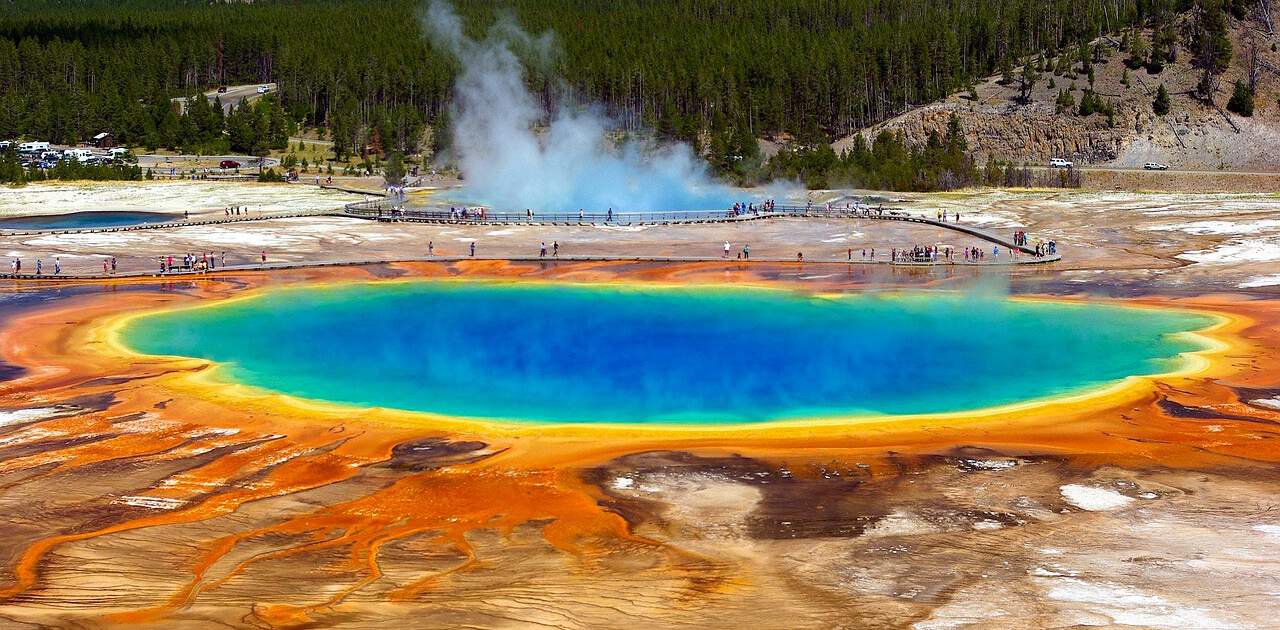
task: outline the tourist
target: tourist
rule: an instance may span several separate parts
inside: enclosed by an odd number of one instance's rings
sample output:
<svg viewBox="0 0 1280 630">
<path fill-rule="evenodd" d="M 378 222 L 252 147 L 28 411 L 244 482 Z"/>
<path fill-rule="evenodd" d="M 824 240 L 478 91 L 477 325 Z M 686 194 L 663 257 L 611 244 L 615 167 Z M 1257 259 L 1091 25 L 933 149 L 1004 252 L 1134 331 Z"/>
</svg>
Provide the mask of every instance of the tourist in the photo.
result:
<svg viewBox="0 0 1280 630">
<path fill-rule="evenodd" d="M 434 246 L 433 241 L 429 241 L 428 246 L 428 256 L 434 256 Z"/>
<path fill-rule="evenodd" d="M 166 271 L 165 259 L 161 256 L 162 257 L 158 257 L 159 265 L 161 274 L 164 274 Z"/>
<path fill-rule="evenodd" d="M 221 252 L 220 260 L 219 262 L 220 266 L 224 267 L 226 266 L 225 257 L 225 251 Z"/>
<path fill-rule="evenodd" d="M 851 261 L 852 259 L 852 248 L 849 248 L 847 254 L 847 260 Z"/>
<path fill-rule="evenodd" d="M 797 261 L 799 262 L 803 262 L 803 252 L 798 252 L 797 255 Z"/>
<path fill-rule="evenodd" d="M 267 260 L 267 256 L 264 249 L 263 251 L 262 249 L 261 256 L 261 261 L 264 265 Z"/>
<path fill-rule="evenodd" d="M 727 240 L 723 244 L 723 253 L 722 257 L 727 258 L 730 251 L 731 245 Z"/>
<path fill-rule="evenodd" d="M 749 244 L 744 244 L 742 251 L 742 255 L 743 259 L 749 259 Z"/>
<path fill-rule="evenodd" d="M 558 241 L 553 241 L 553 257 L 558 257 L 559 248 Z"/>
<path fill-rule="evenodd" d="M 103 267 L 103 271 L 104 275 L 108 275 L 109 264 L 109 260 L 105 259 L 102 261 Z"/>
<path fill-rule="evenodd" d="M 547 251 L 547 247 L 544 240 L 540 245 L 540 255 L 539 253 L 540 258 L 545 258 Z"/>
<path fill-rule="evenodd" d="M 607 209 L 606 222 L 606 223 L 612 221 L 613 215 L 611 207 Z"/>
<path fill-rule="evenodd" d="M 476 245 L 474 240 L 470 244 L 470 256 L 473 257 L 475 256 Z"/>
<path fill-rule="evenodd" d="M 36 275 L 38 276 L 42 274 L 42 261 L 41 259 L 37 259 L 36 266 Z"/>
<path fill-rule="evenodd" d="M 579 222 L 582 223 L 584 219 L 584 210 L 580 207 L 579 214 Z"/>
<path fill-rule="evenodd" d="M 54 275 L 59 275 L 61 271 L 60 257 L 55 257 L 55 262 Z"/>
</svg>

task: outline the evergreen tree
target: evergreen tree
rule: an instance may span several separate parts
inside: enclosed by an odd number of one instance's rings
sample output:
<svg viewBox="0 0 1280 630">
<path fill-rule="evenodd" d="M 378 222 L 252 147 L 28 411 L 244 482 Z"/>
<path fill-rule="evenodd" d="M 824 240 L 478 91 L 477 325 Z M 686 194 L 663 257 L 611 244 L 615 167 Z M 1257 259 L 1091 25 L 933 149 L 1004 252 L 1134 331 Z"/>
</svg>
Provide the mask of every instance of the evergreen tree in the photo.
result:
<svg viewBox="0 0 1280 630">
<path fill-rule="evenodd" d="M 1150 50 L 1146 41 L 1143 37 L 1141 30 L 1136 30 L 1129 44 L 1129 56 L 1126 60 L 1126 64 L 1131 68 L 1136 69 L 1146 64 Z"/>
<path fill-rule="evenodd" d="M 405 170 L 402 155 L 397 151 L 393 151 L 389 156 L 386 164 L 384 168 L 384 179 L 387 185 L 398 186 L 404 183 Z"/>
<path fill-rule="evenodd" d="M 1030 102 L 1030 94 L 1040 77 L 1039 73 L 1035 71 L 1031 64 L 1025 64 L 1019 78 L 1019 101 L 1025 104 Z"/>
<path fill-rule="evenodd" d="M 1249 117 L 1253 116 L 1254 106 L 1254 93 L 1243 81 L 1236 81 L 1232 96 L 1227 104 L 1227 109 L 1242 116 Z"/>
<path fill-rule="evenodd" d="M 1163 83 L 1158 88 L 1157 94 L 1153 103 L 1153 110 L 1156 115 L 1163 116 L 1167 114 L 1170 110 L 1170 97 Z"/>
</svg>

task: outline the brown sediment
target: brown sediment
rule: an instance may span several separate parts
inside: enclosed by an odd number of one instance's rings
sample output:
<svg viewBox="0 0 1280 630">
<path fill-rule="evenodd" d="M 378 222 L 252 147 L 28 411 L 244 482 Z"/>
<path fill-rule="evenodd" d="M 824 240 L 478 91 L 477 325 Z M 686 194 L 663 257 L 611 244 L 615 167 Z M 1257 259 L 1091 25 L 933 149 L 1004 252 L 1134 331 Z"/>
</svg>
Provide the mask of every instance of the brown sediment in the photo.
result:
<svg viewBox="0 0 1280 630">
<path fill-rule="evenodd" d="M 449 264 L 403 264 L 389 270 L 337 268 L 196 282 L 186 292 L 126 292 L 73 298 L 10 320 L 0 334 L 0 358 L 27 371 L 0 386 L 0 407 L 50 407 L 98 396 L 108 405 L 8 428 L 0 436 L 0 461 L 0 485 L 12 491 L 47 481 L 88 475 L 123 461 L 140 468 L 174 465 L 175 472 L 136 488 L 122 482 L 119 493 L 68 498 L 96 511 L 93 520 L 61 520 L 15 531 L 3 550 L 12 556 L 8 574 L 0 573 L 0 614 L 21 612 L 75 572 L 55 557 L 57 550 L 121 537 L 180 535 L 186 543 L 171 573 L 142 580 L 154 584 L 135 600 L 85 610 L 106 623 L 163 623 L 216 600 L 255 624 L 280 627 L 327 624 L 348 609 L 371 615 L 369 600 L 412 606 L 494 569 L 494 548 L 515 549 L 565 582 L 587 584 L 619 570 L 648 576 L 660 585 L 670 622 L 684 611 L 773 587 L 767 572 L 736 555 L 721 557 L 697 545 L 681 545 L 671 506 L 609 487 L 620 474 L 647 480 L 674 470 L 688 483 L 730 484 L 759 499 L 740 535 L 752 540 L 858 538 L 897 510 L 894 495 L 910 495 L 912 475 L 976 473 L 970 460 L 989 459 L 1086 471 L 1105 466 L 1138 469 L 1234 470 L 1243 477 L 1271 474 L 1280 458 L 1280 413 L 1243 400 L 1240 391 L 1272 391 L 1280 382 L 1280 304 L 1222 294 L 1176 299 L 1156 296 L 1125 300 L 1125 304 L 1223 313 L 1224 323 L 1206 334 L 1224 345 L 1192 372 L 1139 379 L 1088 395 L 960 414 L 799 422 L 716 428 L 510 425 L 312 403 L 209 380 L 207 362 L 121 353 L 110 341 L 110 329 L 121 314 L 231 298 L 262 287 L 397 277 L 516 278 L 581 282 L 717 283 L 786 286 L 814 292 L 859 289 L 859 278 L 837 277 L 799 283 L 777 279 L 790 265 L 588 263 L 552 264 L 469 261 Z M 966 507 L 948 517 L 1013 526 L 1026 519 L 1008 510 Z M 328 588 L 314 593 L 287 583 L 266 585 L 254 575 L 279 575 L 322 574 Z M 249 603 L 232 593 L 244 583 L 275 590 Z M 414 569 L 407 548 L 433 557 Z M 917 287 L 940 279 L 907 275 L 904 282 Z M 495 533 L 504 544 L 478 543 L 484 532 Z M 639 600 L 609 605 L 631 610 Z M 532 527 L 542 548 L 526 540 Z M 394 571 L 383 565 L 394 554 Z"/>
</svg>

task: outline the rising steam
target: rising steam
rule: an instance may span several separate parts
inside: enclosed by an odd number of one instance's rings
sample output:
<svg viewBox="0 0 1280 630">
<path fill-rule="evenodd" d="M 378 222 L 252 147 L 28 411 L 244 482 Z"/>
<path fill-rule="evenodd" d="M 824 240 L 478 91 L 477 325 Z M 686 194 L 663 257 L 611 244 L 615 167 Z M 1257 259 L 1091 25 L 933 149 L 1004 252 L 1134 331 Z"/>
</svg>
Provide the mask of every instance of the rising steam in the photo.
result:
<svg viewBox="0 0 1280 630">
<path fill-rule="evenodd" d="M 685 145 L 645 146 L 633 141 L 614 147 L 604 141 L 612 122 L 600 113 L 570 104 L 558 108 L 541 134 L 533 127 L 547 115 L 524 84 L 524 68 L 514 49 L 528 51 L 536 58 L 549 59 L 553 44 L 550 33 L 535 38 L 522 30 L 512 19 L 499 19 L 483 41 L 473 40 L 463 33 L 462 22 L 449 3 L 432 0 L 423 15 L 423 29 L 434 45 L 455 55 L 462 68 L 455 84 L 452 137 L 453 149 L 466 179 L 469 197 L 500 209 L 578 210 L 657 210 L 726 208 L 733 203 L 730 189 L 708 177 L 704 163 Z"/>
</svg>

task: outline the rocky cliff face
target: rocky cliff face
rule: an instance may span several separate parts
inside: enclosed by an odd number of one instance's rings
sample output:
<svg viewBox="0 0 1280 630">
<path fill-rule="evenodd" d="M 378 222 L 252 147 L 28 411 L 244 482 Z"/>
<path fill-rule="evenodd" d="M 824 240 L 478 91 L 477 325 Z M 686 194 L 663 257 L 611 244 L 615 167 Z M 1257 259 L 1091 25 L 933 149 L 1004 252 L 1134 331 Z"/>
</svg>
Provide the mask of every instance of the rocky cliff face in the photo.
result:
<svg viewBox="0 0 1280 630">
<path fill-rule="evenodd" d="M 1008 160 L 1039 162 L 1054 157 L 1064 157 L 1084 162 L 1101 162 L 1115 159 L 1125 148 L 1129 136 L 1124 129 L 1109 127 L 1105 116 L 1075 117 L 1058 116 L 1048 107 L 988 107 L 962 102 L 947 101 L 926 106 L 862 132 L 870 143 L 882 129 L 901 133 L 913 144 L 924 143 L 930 132 L 944 133 L 952 112 L 960 117 L 969 146 L 981 162 L 993 158 Z M 840 152 L 852 143 L 853 135 L 836 143 L 836 151 Z"/>
<path fill-rule="evenodd" d="M 1064 157 L 1085 164 L 1137 167 L 1148 161 L 1163 162 L 1176 169 L 1273 171 L 1280 168 L 1280 105 L 1276 100 L 1280 79 L 1280 55 L 1271 49 L 1271 39 L 1245 23 L 1236 23 L 1232 35 L 1234 54 L 1231 66 L 1223 75 L 1211 105 L 1192 96 L 1201 71 L 1190 65 L 1187 54 L 1155 76 L 1142 69 L 1127 69 L 1124 62 L 1128 54 L 1111 46 L 1106 59 L 1096 64 L 1093 89 L 1102 99 L 1114 105 L 1115 115 L 1111 122 L 1103 113 L 1080 117 L 1076 112 L 1056 113 L 1054 103 L 1059 91 L 1068 90 L 1077 104 L 1090 84 L 1086 76 L 1045 75 L 1032 92 L 1028 103 L 1018 102 L 1016 85 L 1002 86 L 993 77 L 976 85 L 977 101 L 961 94 L 913 110 L 860 132 L 869 142 L 884 129 L 901 132 L 910 143 L 924 143 L 930 130 L 942 133 L 952 112 L 959 116 L 971 150 L 980 161 L 992 158 L 1040 164 L 1053 157 Z M 1224 110 L 1235 80 L 1247 81 L 1253 51 L 1260 58 L 1254 117 L 1242 117 Z M 1156 91 L 1163 83 L 1171 96 L 1172 109 L 1168 115 L 1157 116 L 1151 107 Z M 849 147 L 853 140 L 853 134 L 834 143 L 837 153 Z"/>
</svg>

